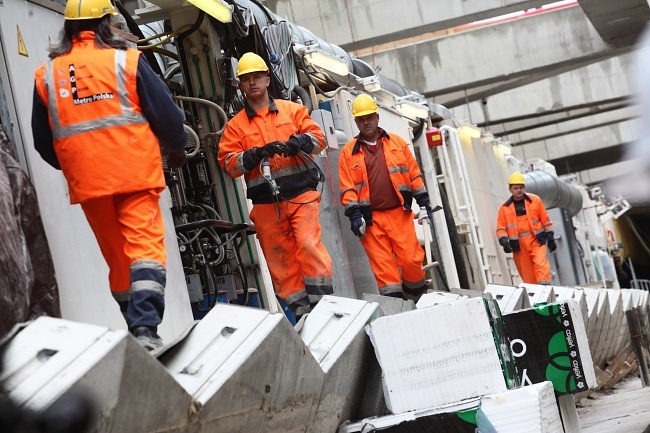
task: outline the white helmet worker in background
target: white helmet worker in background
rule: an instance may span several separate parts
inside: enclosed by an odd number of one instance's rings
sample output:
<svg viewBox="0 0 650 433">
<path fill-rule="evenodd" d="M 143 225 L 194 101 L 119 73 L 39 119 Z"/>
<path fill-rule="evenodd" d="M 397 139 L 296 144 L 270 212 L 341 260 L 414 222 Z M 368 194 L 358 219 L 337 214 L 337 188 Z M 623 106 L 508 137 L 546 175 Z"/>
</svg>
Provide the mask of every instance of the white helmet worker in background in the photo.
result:
<svg viewBox="0 0 650 433">
<path fill-rule="evenodd" d="M 501 205 L 498 210 L 496 236 L 505 253 L 512 253 L 518 271 L 524 283 L 541 284 L 551 284 L 550 266 L 546 257 L 546 244 L 550 252 L 554 252 L 556 248 L 552 227 L 552 223 L 540 198 L 536 195 L 525 193 L 525 177 L 519 172 L 515 172 L 508 178 L 509 190 L 512 196 Z"/>
</svg>

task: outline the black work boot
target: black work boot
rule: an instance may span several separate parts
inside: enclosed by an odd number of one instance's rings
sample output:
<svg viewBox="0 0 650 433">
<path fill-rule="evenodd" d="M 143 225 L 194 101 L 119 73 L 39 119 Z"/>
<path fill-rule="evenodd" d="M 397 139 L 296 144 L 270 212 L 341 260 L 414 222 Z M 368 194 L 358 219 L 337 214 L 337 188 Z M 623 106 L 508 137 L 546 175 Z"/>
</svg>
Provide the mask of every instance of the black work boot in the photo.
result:
<svg viewBox="0 0 650 433">
<path fill-rule="evenodd" d="M 404 298 L 406 299 L 410 299 L 417 303 L 421 296 L 426 292 L 428 288 L 426 283 L 421 286 L 422 287 L 414 288 L 409 288 L 404 285 L 402 286 L 404 294 Z"/>
<path fill-rule="evenodd" d="M 139 326 L 131 330 L 132 334 L 140 345 L 147 350 L 151 351 L 160 347 L 163 345 L 163 341 L 154 328 L 145 326 Z"/>
</svg>

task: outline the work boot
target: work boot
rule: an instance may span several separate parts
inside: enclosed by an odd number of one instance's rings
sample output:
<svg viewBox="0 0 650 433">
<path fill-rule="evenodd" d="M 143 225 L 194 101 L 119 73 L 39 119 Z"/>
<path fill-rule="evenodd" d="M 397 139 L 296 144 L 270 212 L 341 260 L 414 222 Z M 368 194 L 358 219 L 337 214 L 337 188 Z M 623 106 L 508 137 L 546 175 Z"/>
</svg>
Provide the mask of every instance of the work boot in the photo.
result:
<svg viewBox="0 0 650 433">
<path fill-rule="evenodd" d="M 140 326 L 135 328 L 131 332 L 132 334 L 140 345 L 147 350 L 151 351 L 160 347 L 163 345 L 163 341 L 153 328 L 145 326 Z"/>
<path fill-rule="evenodd" d="M 421 286 L 422 287 L 414 288 L 409 288 L 404 285 L 402 286 L 404 294 L 404 298 L 412 300 L 417 303 L 417 302 L 423 294 L 427 291 L 428 287 L 427 287 L 426 283 Z"/>
</svg>

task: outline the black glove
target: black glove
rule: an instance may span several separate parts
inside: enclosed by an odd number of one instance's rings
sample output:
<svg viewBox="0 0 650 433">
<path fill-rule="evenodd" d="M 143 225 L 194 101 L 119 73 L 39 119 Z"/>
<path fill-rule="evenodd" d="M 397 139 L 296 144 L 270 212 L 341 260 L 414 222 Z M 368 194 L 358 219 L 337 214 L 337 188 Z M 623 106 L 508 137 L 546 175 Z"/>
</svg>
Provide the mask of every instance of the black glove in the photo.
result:
<svg viewBox="0 0 650 433">
<path fill-rule="evenodd" d="M 275 141 L 266 144 L 260 147 L 255 147 L 244 152 L 242 163 L 245 170 L 250 171 L 260 163 L 265 158 L 270 158 L 276 155 L 282 154 L 281 147 L 285 145 L 279 141 Z"/>
<path fill-rule="evenodd" d="M 265 144 L 264 146 L 256 148 L 256 154 L 260 159 L 267 158 L 271 158 L 276 155 L 282 155 L 282 149 L 283 143 L 280 141 L 275 141 Z"/>
<path fill-rule="evenodd" d="M 499 239 L 500 246 L 501 245 L 502 246 L 505 253 L 512 253 L 513 251 L 512 247 L 506 237 L 503 237 Z"/>
<path fill-rule="evenodd" d="M 556 251 L 557 247 L 557 246 L 554 239 L 554 232 L 546 232 L 547 240 L 547 244 L 548 250 L 552 253 Z"/>
<path fill-rule="evenodd" d="M 176 169 L 180 168 L 185 164 L 187 160 L 187 156 L 184 150 L 170 150 L 167 155 L 167 164 L 169 168 Z"/>
<path fill-rule="evenodd" d="M 311 138 L 308 134 L 295 134 L 290 136 L 286 143 L 284 147 L 283 155 L 286 157 L 295 156 L 301 151 L 310 154 L 314 148 L 314 145 Z"/>
<path fill-rule="evenodd" d="M 351 229 L 355 235 L 360 238 L 365 236 L 365 222 L 362 215 L 360 208 L 356 206 L 346 211 L 346 215 L 347 215 L 351 223 Z"/>
<path fill-rule="evenodd" d="M 283 148 L 283 152 L 282 152 L 284 157 L 289 157 L 297 155 L 301 151 L 301 147 L 300 142 L 294 134 L 285 143 Z"/>
<path fill-rule="evenodd" d="M 362 216 L 351 218 L 350 217 L 351 225 L 351 229 L 355 235 L 359 238 L 364 237 L 365 235 L 366 224 Z"/>
</svg>

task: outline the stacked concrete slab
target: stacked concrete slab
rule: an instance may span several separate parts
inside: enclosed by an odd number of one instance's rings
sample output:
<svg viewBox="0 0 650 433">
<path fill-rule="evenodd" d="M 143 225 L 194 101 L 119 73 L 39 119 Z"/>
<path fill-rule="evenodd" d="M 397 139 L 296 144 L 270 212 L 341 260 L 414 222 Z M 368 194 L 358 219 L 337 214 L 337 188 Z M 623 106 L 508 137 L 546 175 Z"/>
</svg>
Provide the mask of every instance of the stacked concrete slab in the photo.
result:
<svg viewBox="0 0 650 433">
<path fill-rule="evenodd" d="M 496 346 L 486 307 L 482 298 L 471 298 L 377 319 L 368 325 L 367 329 L 383 372 L 384 394 L 387 406 L 394 414 L 439 406 L 508 390 L 501 366 L 500 355 Z"/>
<path fill-rule="evenodd" d="M 281 314 L 271 314 L 264 310 L 219 304 L 177 344 L 165 351 L 156 359 L 139 346 L 127 332 L 51 318 L 40 318 L 13 337 L 7 344 L 1 383 L 13 399 L 21 405 L 37 411 L 47 408 L 66 392 L 81 392 L 91 399 L 99 411 L 93 431 L 123 433 L 170 432 L 333 432 L 346 419 L 356 416 L 360 398 L 367 384 L 364 367 L 373 356 L 364 326 L 379 313 L 378 304 L 343 298 L 325 297 L 308 318 L 299 334 Z"/>
</svg>

